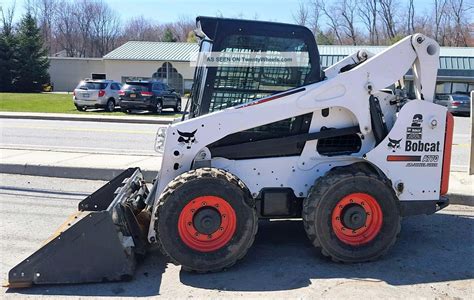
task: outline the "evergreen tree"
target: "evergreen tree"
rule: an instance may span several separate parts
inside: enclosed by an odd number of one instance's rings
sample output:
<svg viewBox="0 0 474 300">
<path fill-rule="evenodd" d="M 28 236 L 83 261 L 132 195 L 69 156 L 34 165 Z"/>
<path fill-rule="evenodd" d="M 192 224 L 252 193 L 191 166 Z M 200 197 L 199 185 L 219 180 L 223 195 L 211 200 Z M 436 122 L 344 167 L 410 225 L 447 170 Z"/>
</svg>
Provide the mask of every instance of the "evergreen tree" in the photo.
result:
<svg viewBox="0 0 474 300">
<path fill-rule="evenodd" d="M 47 50 L 44 48 L 40 30 L 36 25 L 36 21 L 29 11 L 21 20 L 17 35 L 18 49 L 18 65 L 16 77 L 13 83 L 17 91 L 27 92 L 40 91 L 42 84 L 49 83 L 49 76 L 48 71 L 49 65 L 49 61 L 47 57 Z"/>
<path fill-rule="evenodd" d="M 8 28 L 3 27 L 0 33 L 0 91 L 4 92 L 13 91 L 13 82 L 16 75 L 16 71 L 18 62 L 17 55 L 17 46 L 16 39 L 12 31 L 7 29 Z"/>
<path fill-rule="evenodd" d="M 169 27 L 167 27 L 164 32 L 162 41 L 165 42 L 177 42 L 177 38 L 175 37 L 173 33 Z"/>
</svg>

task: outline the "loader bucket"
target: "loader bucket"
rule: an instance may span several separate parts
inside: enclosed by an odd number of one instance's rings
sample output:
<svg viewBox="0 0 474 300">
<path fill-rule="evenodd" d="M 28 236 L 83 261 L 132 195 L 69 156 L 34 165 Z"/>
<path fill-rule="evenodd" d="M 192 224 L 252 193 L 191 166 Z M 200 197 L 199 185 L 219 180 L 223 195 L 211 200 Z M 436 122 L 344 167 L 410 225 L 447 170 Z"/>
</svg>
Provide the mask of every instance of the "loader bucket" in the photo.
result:
<svg viewBox="0 0 474 300">
<path fill-rule="evenodd" d="M 79 211 L 71 216 L 45 243 L 41 248 L 26 259 L 10 270 L 7 287 L 13 288 L 28 287 L 34 284 L 66 284 L 123 280 L 133 277 L 136 262 L 135 257 L 139 255 L 144 255 L 146 250 L 146 232 L 147 226 L 140 226 L 137 220 L 137 215 L 147 213 L 143 200 L 147 197 L 148 191 L 139 168 L 130 168 L 120 174 L 95 192 L 79 203 Z"/>
</svg>

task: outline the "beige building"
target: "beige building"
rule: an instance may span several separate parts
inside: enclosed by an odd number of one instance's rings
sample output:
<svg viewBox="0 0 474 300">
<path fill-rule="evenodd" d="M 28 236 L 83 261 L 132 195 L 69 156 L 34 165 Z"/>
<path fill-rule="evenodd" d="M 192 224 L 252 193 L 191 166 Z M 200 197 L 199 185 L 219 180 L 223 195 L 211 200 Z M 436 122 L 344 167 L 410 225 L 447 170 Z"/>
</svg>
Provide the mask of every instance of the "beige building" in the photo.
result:
<svg viewBox="0 0 474 300">
<path fill-rule="evenodd" d="M 121 46 L 106 55 L 102 58 L 85 58 L 51 57 L 49 70 L 51 78 L 55 91 L 71 91 L 75 88 L 79 81 L 85 78 L 103 77 L 120 82 L 125 82 L 126 80 L 139 79 L 145 80 L 150 79 L 156 79 L 166 83 L 182 93 L 191 89 L 194 72 L 194 67 L 190 67 L 190 53 L 198 51 L 198 45 L 194 43 L 137 42 L 131 41 Z"/>
<path fill-rule="evenodd" d="M 198 52 L 198 44 L 194 43 L 139 42 L 135 41 L 129 41 L 101 58 L 71 58 L 55 57 L 50 59 L 50 70 L 51 81 L 54 85 L 55 91 L 72 91 L 80 80 L 100 76 L 122 82 L 131 79 L 155 79 L 165 82 L 178 91 L 182 93 L 191 89 L 195 69 L 190 64 L 190 53 Z M 474 89 L 474 53 L 473 48 L 463 48 L 441 47 L 436 93 L 446 94 L 459 92 L 466 93 Z M 327 67 L 349 55 L 354 53 L 361 49 L 366 49 L 376 54 L 387 48 L 382 46 L 351 46 L 319 45 L 320 60 L 323 68 Z M 405 77 L 408 81 L 409 92 L 412 92 L 411 80 L 412 76 L 410 71 Z"/>
</svg>

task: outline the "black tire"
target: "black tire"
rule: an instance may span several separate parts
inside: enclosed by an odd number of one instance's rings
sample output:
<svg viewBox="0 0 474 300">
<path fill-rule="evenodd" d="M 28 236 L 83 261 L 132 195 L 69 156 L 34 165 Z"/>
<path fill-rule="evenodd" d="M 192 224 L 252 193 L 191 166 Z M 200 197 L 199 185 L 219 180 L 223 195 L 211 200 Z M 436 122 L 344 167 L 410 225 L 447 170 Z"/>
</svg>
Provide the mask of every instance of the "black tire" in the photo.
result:
<svg viewBox="0 0 474 300">
<path fill-rule="evenodd" d="M 85 108 L 82 106 L 80 106 L 76 105 L 76 109 L 79 111 L 85 111 Z"/>
<path fill-rule="evenodd" d="M 181 112 L 182 109 L 181 104 L 181 98 L 177 98 L 177 102 L 175 107 L 174 110 L 176 112 Z"/>
<path fill-rule="evenodd" d="M 150 110 L 153 112 L 159 114 L 161 114 L 163 109 L 163 105 L 161 100 L 157 100 L 154 107 Z"/>
<path fill-rule="evenodd" d="M 130 111 L 129 109 L 121 108 L 121 112 L 122 112 L 127 114 L 131 112 Z"/>
<path fill-rule="evenodd" d="M 201 168 L 184 173 L 170 182 L 160 197 L 156 214 L 157 220 L 154 225 L 157 237 L 158 244 L 163 254 L 169 257 L 173 263 L 182 265 L 183 269 L 187 271 L 195 271 L 200 273 L 220 271 L 233 265 L 238 260 L 243 258 L 255 239 L 258 223 L 254 202 L 243 182 L 230 173 L 219 169 L 211 168 Z M 216 250 L 205 252 L 193 249 L 185 243 L 178 228 L 183 209 L 197 198 L 203 196 L 213 196 L 222 198 L 230 205 L 235 212 L 236 220 L 236 226 L 230 240 L 225 244 Z M 197 216 L 198 209 L 194 216 Z"/>
<path fill-rule="evenodd" d="M 400 223 L 401 219 L 400 214 L 399 201 L 390 185 L 387 179 L 364 169 L 350 166 L 335 168 L 322 177 L 317 179 L 304 202 L 302 215 L 305 229 L 308 237 L 315 247 L 319 249 L 323 255 L 329 257 L 334 261 L 355 263 L 375 260 L 387 253 L 395 243 L 401 228 Z M 341 219 L 334 218 L 333 211 L 338 216 L 337 209 L 341 209 L 340 203 L 346 196 L 362 193 L 372 197 L 379 205 L 382 218 L 379 230 L 374 231 L 375 237 L 356 245 L 350 244 L 336 235 L 336 231 L 339 227 L 341 231 L 348 229 L 344 223 L 342 227 L 333 226 L 335 220 L 343 219 L 341 210 Z M 371 228 L 373 223 L 367 225 L 369 217 L 365 216 L 366 223 L 355 231 L 348 230 L 355 234 L 359 230 L 363 231 L 365 226 Z M 360 206 L 363 210 L 368 211 L 367 206 Z M 349 204 L 356 208 L 356 204 Z"/>
<path fill-rule="evenodd" d="M 108 112 L 113 112 L 115 109 L 115 101 L 113 99 L 109 99 L 106 104 L 105 111 Z"/>
</svg>

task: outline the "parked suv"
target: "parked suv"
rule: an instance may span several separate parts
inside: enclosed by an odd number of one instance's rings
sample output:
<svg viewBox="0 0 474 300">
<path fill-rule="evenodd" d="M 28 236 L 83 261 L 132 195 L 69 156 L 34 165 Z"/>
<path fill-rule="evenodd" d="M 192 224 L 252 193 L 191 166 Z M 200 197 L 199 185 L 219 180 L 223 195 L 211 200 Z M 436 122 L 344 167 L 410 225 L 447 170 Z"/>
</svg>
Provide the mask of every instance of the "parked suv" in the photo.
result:
<svg viewBox="0 0 474 300">
<path fill-rule="evenodd" d="M 434 102 L 441 105 L 446 106 L 451 113 L 455 114 L 460 114 L 469 115 L 470 113 L 470 102 L 471 100 L 469 95 L 463 94 L 452 94 L 450 95 L 437 95 L 435 100 Z"/>
<path fill-rule="evenodd" d="M 121 88 L 121 84 L 111 80 L 85 80 L 80 82 L 74 91 L 73 96 L 74 104 L 79 111 L 83 111 L 87 108 L 105 108 L 106 112 L 111 112 L 115 110 L 115 106 L 119 104 L 119 92 Z"/>
<path fill-rule="evenodd" d="M 181 112 L 181 96 L 166 84 L 156 81 L 127 81 L 119 92 L 119 97 L 121 109 L 124 112 L 128 112 L 133 109 L 145 109 L 157 113 L 161 113 L 164 108 L 173 108 L 175 112 Z"/>
</svg>

